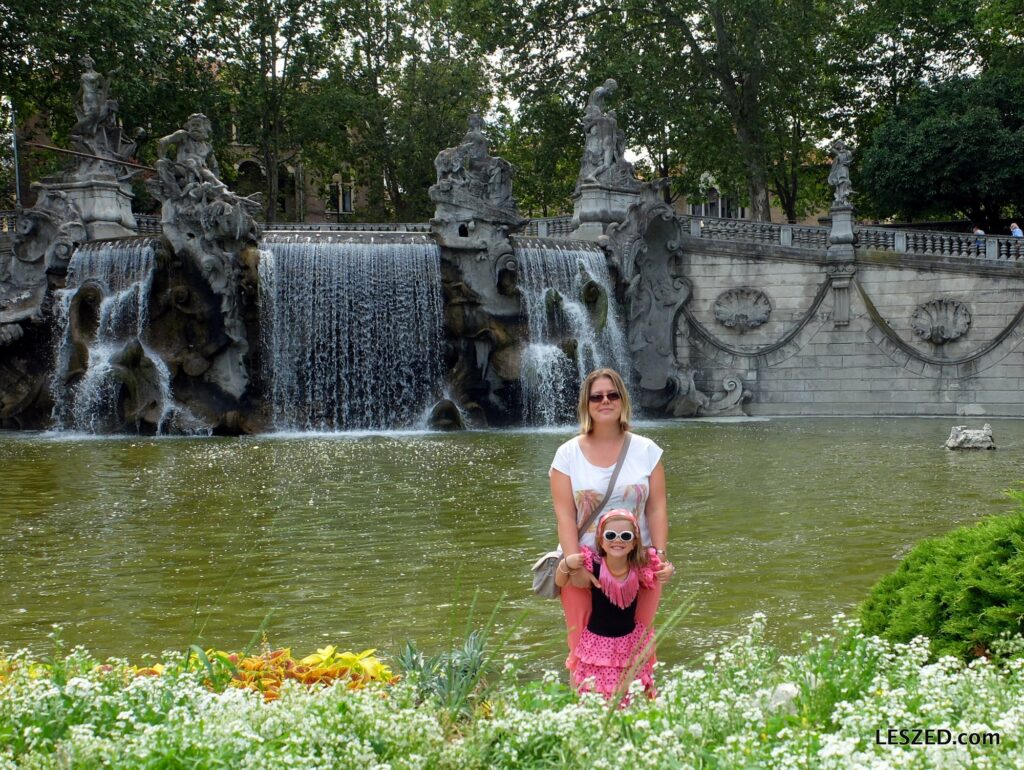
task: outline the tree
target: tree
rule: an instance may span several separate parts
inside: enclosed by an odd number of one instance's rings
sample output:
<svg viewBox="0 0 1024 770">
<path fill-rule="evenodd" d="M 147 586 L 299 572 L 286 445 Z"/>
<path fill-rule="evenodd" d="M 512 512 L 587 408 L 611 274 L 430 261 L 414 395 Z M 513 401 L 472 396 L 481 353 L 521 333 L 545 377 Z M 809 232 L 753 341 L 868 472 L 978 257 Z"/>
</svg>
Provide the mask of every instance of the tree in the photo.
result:
<svg viewBox="0 0 1024 770">
<path fill-rule="evenodd" d="M 847 140 L 862 147 L 887 116 L 920 88 L 959 75 L 978 66 L 977 47 L 978 4 L 972 0 L 886 0 L 882 3 L 854 4 L 836 22 L 834 35 L 827 41 L 833 52 L 834 74 L 840 81 L 841 89 L 835 110 L 837 127 Z"/>
<path fill-rule="evenodd" d="M 921 90 L 894 109 L 876 130 L 863 152 L 858 185 L 878 215 L 908 218 L 965 216 L 989 229 L 996 230 L 1006 212 L 1024 213 L 1024 124 L 1024 79 L 1017 70 L 1009 74 L 991 70 L 975 78 L 958 78 Z"/>
<path fill-rule="evenodd" d="M 0 96 L 8 98 L 16 111 L 21 132 L 30 127 L 31 135 L 47 134 L 52 142 L 64 143 L 75 118 L 72 105 L 79 85 L 80 57 L 88 52 L 96 61 L 97 70 L 107 73 L 117 69 L 112 91 L 119 103 L 121 120 L 129 130 L 142 126 L 151 134 L 176 129 L 190 112 L 203 111 L 216 118 L 224 105 L 206 49 L 210 46 L 195 8 L 198 4 L 155 0 L 77 0 L 73 2 L 54 0 L 0 0 L 4 45 L 0 46 Z M 34 158 L 22 162 L 36 168 L 23 169 L 23 184 L 27 188 L 27 176 L 35 177 L 64 163 L 63 159 L 34 153 Z"/>
<path fill-rule="evenodd" d="M 265 216 L 268 223 L 276 221 L 281 164 L 296 155 L 301 123 L 309 118 L 309 94 L 326 64 L 331 45 L 324 33 L 326 21 L 338 10 L 332 0 L 209 0 L 203 5 L 206 22 L 214 31 L 213 43 L 218 61 L 223 70 L 219 77 L 233 95 L 232 112 L 242 139 L 258 146 L 266 176 L 266 195 Z"/>
<path fill-rule="evenodd" d="M 837 6 L 818 0 L 626 0 L 622 2 L 569 0 L 462 0 L 476 15 L 464 10 L 463 17 L 475 20 L 477 33 L 492 50 L 501 51 L 507 84 L 514 93 L 554 91 L 570 102 L 609 76 L 620 81 L 619 114 L 631 145 L 651 160 L 655 173 L 676 176 L 675 192 L 696 192 L 699 180 L 710 172 L 721 190 L 744 189 L 755 219 L 770 219 L 770 195 L 774 191 L 791 219 L 810 204 L 801 191 L 807 164 L 829 133 L 824 122 L 831 89 L 825 40 L 830 33 L 830 10 Z"/>
<path fill-rule="evenodd" d="M 474 41 L 453 28 L 448 13 L 416 0 L 347 2 L 325 27 L 334 44 L 328 75 L 316 85 L 320 115 L 329 119 L 316 125 L 320 137 L 310 155 L 324 172 L 346 166 L 356 170 L 356 178 L 369 199 L 359 214 L 372 220 L 393 219 L 412 221 L 428 218 L 434 211 L 426 192 L 436 178 L 433 160 L 441 149 L 457 143 L 466 132 L 468 115 L 474 111 L 485 112 L 490 100 L 489 73 L 480 48 Z"/>
<path fill-rule="evenodd" d="M 579 134 L 579 112 L 576 105 L 568 103 L 557 94 L 546 94 L 525 100 L 516 111 L 505 105 L 498 105 L 497 124 L 492 130 L 493 154 L 499 154 L 513 165 L 515 172 L 514 188 L 521 212 L 526 215 L 548 217 L 572 211 L 571 196 L 579 170 L 582 138 Z"/>
</svg>

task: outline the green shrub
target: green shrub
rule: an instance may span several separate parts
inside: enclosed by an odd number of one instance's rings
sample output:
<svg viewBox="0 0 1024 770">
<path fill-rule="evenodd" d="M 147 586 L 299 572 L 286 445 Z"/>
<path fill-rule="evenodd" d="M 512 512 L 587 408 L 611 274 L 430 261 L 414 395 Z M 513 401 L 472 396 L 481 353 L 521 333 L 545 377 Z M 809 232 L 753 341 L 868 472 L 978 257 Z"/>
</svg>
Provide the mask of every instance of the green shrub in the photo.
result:
<svg viewBox="0 0 1024 770">
<path fill-rule="evenodd" d="M 1012 514 L 988 518 L 978 523 L 920 543 L 907 556 L 895 572 L 881 579 L 874 587 L 859 611 L 865 633 L 879 635 L 895 642 L 907 642 L 917 636 L 930 637 L 934 656 L 951 654 L 965 659 L 991 654 L 992 643 L 1004 635 L 1024 633 L 1024 491 L 1011 491 L 1010 495 L 1023 504 Z"/>
</svg>

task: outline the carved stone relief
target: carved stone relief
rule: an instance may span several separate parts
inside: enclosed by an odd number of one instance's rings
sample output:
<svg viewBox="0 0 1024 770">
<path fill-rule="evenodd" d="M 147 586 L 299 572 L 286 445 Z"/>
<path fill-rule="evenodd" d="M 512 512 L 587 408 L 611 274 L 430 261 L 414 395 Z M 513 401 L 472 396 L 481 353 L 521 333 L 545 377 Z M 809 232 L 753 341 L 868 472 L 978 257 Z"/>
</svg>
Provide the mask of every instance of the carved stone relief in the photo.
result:
<svg viewBox="0 0 1024 770">
<path fill-rule="evenodd" d="M 749 331 L 762 325 L 768 321 L 772 310 L 771 302 L 765 293 L 757 288 L 740 287 L 725 291 L 719 295 L 713 306 L 714 315 L 717 321 L 728 328 L 733 328 L 741 332 Z"/>
<path fill-rule="evenodd" d="M 229 344 L 218 356 L 204 376 L 232 396 L 239 397 L 245 391 L 249 378 L 243 360 L 249 348 L 242 313 L 240 291 L 243 251 L 258 244 L 262 230 L 253 217 L 261 208 L 258 196 L 242 197 L 231 193 L 218 177 L 219 168 L 212 147 L 210 122 L 203 114 L 192 114 L 183 128 L 159 140 L 159 158 L 156 163 L 157 177 L 148 181 L 149 191 L 163 203 L 162 222 L 165 235 L 179 255 L 187 255 L 197 266 L 213 292 L 219 297 L 224 328 Z M 167 157 L 173 147 L 174 157 Z"/>
<path fill-rule="evenodd" d="M 508 161 L 496 156 L 490 156 L 483 118 L 474 113 L 468 118 L 468 131 L 459 145 L 442 150 L 435 158 L 437 181 L 428 191 L 431 200 L 437 203 L 431 229 L 443 247 L 477 251 L 479 260 L 489 256 L 494 260 L 513 252 L 507 236 L 522 229 L 527 222 L 519 215 L 516 201 L 512 193 L 513 170 Z"/>
<path fill-rule="evenodd" d="M 965 304 L 957 300 L 946 298 L 937 298 L 919 305 L 914 311 L 911 317 L 911 328 L 916 336 L 935 345 L 942 345 L 960 338 L 969 330 L 972 320 L 970 311 Z"/>
</svg>

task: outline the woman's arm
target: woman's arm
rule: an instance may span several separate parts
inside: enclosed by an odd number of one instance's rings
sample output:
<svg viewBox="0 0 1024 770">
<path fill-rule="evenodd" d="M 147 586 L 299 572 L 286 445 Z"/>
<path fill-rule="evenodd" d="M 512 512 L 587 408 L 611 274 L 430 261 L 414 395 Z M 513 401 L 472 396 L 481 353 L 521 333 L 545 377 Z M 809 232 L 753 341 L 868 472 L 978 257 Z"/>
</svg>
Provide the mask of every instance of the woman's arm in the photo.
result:
<svg viewBox="0 0 1024 770">
<path fill-rule="evenodd" d="M 551 492 L 555 511 L 558 539 L 563 552 L 567 558 L 580 553 L 576 515 L 576 510 L 570 477 L 562 472 L 552 469 L 550 475 Z M 571 572 L 566 580 L 578 588 L 585 588 L 594 583 L 593 574 L 570 566 Z M 560 587 L 565 583 L 559 583 L 556 575 L 556 584 Z"/>
<path fill-rule="evenodd" d="M 659 581 L 664 583 L 674 575 L 675 568 L 668 560 L 668 529 L 667 496 L 663 463 L 659 462 L 650 474 L 649 481 L 649 496 L 645 510 L 651 541 L 650 545 L 662 552 L 661 557 L 662 566 L 655 574 Z"/>
<path fill-rule="evenodd" d="M 649 495 L 645 510 L 651 541 L 650 545 L 661 551 L 667 551 L 668 531 L 667 498 L 664 467 L 660 461 L 652 471 L 649 478 Z"/>
<path fill-rule="evenodd" d="M 582 555 L 578 553 L 566 557 L 561 560 L 556 567 L 555 580 L 556 585 L 561 588 L 569 583 L 572 573 L 579 569 L 582 563 Z"/>
<path fill-rule="evenodd" d="M 578 531 L 576 519 L 576 509 L 570 477 L 562 472 L 552 469 L 550 473 L 550 485 L 556 520 L 558 539 L 563 552 L 567 555 L 579 553 Z"/>
</svg>

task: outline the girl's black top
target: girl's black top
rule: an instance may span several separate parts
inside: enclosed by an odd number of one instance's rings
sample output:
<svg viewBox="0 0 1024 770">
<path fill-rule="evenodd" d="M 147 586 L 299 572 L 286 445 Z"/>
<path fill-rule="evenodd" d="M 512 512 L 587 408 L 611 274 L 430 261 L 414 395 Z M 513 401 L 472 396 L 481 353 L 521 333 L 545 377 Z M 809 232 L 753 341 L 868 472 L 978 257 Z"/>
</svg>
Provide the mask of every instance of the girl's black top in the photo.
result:
<svg viewBox="0 0 1024 770">
<path fill-rule="evenodd" d="M 592 611 L 587 627 L 590 632 L 600 636 L 609 637 L 617 637 L 626 636 L 635 629 L 635 615 L 638 598 L 634 598 L 633 602 L 623 610 L 613 604 L 598 586 L 592 586 Z M 601 563 L 595 559 L 592 572 L 595 576 L 600 577 Z"/>
</svg>

